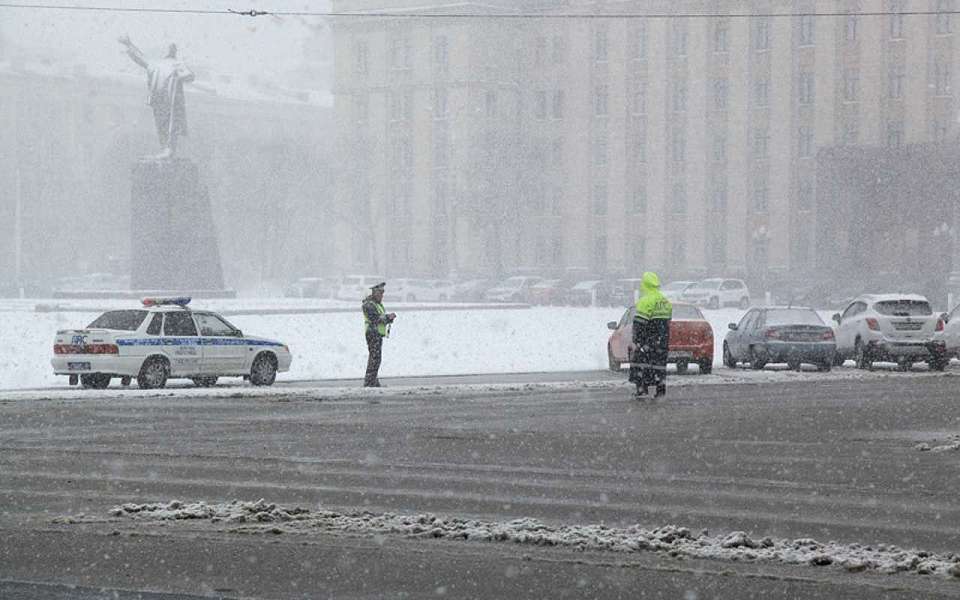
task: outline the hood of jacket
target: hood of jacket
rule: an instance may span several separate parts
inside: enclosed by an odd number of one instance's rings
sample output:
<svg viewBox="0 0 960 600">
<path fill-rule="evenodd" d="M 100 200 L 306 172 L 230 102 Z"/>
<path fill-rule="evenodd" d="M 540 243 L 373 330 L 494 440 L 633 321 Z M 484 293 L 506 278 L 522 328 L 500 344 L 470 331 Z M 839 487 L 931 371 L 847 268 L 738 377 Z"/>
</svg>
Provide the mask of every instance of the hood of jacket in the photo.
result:
<svg viewBox="0 0 960 600">
<path fill-rule="evenodd" d="M 643 295 L 658 291 L 660 287 L 660 280 L 656 273 L 652 272 L 644 272 L 640 285 L 640 291 Z"/>
</svg>

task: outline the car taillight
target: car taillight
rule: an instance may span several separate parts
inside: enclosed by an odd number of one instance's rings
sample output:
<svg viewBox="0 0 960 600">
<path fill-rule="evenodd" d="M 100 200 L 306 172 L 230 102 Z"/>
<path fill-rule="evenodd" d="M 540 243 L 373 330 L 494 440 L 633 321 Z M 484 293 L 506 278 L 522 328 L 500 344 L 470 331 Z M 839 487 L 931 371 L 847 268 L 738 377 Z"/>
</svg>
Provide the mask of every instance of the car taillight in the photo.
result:
<svg viewBox="0 0 960 600">
<path fill-rule="evenodd" d="M 765 333 L 765 337 L 769 339 L 780 339 L 781 335 L 779 331 L 775 329 L 768 329 Z"/>
<path fill-rule="evenodd" d="M 822 339 L 825 340 L 834 340 L 835 336 L 834 337 L 834 332 L 831 330 L 826 330 L 822 335 Z"/>
<path fill-rule="evenodd" d="M 879 323 L 877 319 L 873 318 L 868 318 L 865 320 L 869 329 L 875 331 L 879 331 Z"/>
<path fill-rule="evenodd" d="M 938 319 L 936 325 L 935 331 L 940 332 L 944 331 L 944 323 L 943 319 Z"/>
<path fill-rule="evenodd" d="M 92 344 L 84 345 L 54 344 L 54 354 L 119 354 L 118 346 L 114 344 Z"/>
</svg>

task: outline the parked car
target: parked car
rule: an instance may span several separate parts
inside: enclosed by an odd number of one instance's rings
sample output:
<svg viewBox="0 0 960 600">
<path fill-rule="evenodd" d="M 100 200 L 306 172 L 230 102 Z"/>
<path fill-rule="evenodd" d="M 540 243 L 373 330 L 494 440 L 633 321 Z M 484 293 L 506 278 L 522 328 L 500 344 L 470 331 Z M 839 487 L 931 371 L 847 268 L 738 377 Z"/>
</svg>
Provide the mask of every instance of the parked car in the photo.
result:
<svg viewBox="0 0 960 600">
<path fill-rule="evenodd" d="M 302 277 L 288 285 L 284 290 L 284 296 L 294 298 L 330 298 L 334 296 L 339 288 L 340 282 L 339 278 L 322 277 Z"/>
<path fill-rule="evenodd" d="M 574 306 L 610 306 L 612 298 L 612 285 L 608 282 L 601 280 L 590 280 L 579 282 L 572 286 L 565 294 L 565 303 Z"/>
<path fill-rule="evenodd" d="M 960 357 L 960 305 L 956 305 L 949 313 L 944 313 L 939 317 L 943 320 L 944 326 L 942 331 L 936 331 L 934 335 L 934 341 L 943 343 L 947 360 Z"/>
<path fill-rule="evenodd" d="M 553 305 L 562 304 L 566 293 L 571 285 L 567 282 L 560 279 L 547 279 L 539 282 L 531 287 L 527 295 L 527 299 L 531 304 L 540 305 Z"/>
<path fill-rule="evenodd" d="M 723 363 L 730 368 L 735 368 L 741 362 L 749 363 L 753 369 L 761 369 L 769 363 L 787 363 L 791 369 L 799 370 L 803 362 L 813 364 L 821 371 L 830 371 L 836 351 L 835 335 L 833 329 L 824 323 L 815 310 L 803 307 L 766 307 L 751 309 L 743 316 L 738 324 L 730 323 L 723 345 Z"/>
<path fill-rule="evenodd" d="M 494 281 L 487 279 L 473 279 L 455 283 L 452 293 L 452 300 L 459 302 L 479 302 L 484 300 L 485 292 L 489 289 L 494 286 Z"/>
<path fill-rule="evenodd" d="M 542 277 L 532 276 L 515 276 L 507 279 L 500 283 L 495 287 L 487 290 L 484 295 L 484 299 L 488 301 L 499 302 L 522 302 L 526 301 L 526 295 L 531 287 L 542 280 Z"/>
<path fill-rule="evenodd" d="M 733 306 L 745 309 L 750 305 L 750 296 L 747 286 L 742 280 L 734 279 L 711 278 L 703 280 L 687 288 L 681 295 L 681 301 L 699 306 L 714 309 L 729 306 Z"/>
<path fill-rule="evenodd" d="M 683 292 L 695 285 L 697 283 L 693 281 L 682 281 L 674 281 L 662 287 L 661 286 L 661 291 L 670 301 L 678 301 L 681 299 Z"/>
<path fill-rule="evenodd" d="M 870 369 L 875 361 L 895 362 L 903 370 L 909 369 L 914 362 L 925 361 L 933 370 L 943 370 L 949 361 L 945 340 L 936 334 L 946 329 L 942 316 L 934 314 L 928 300 L 924 296 L 912 294 L 865 294 L 858 297 L 841 313 L 832 316 L 836 322 L 836 365 L 847 359 L 855 360 L 857 368 Z"/>
<path fill-rule="evenodd" d="M 622 278 L 613 282 L 612 297 L 612 303 L 615 305 L 630 305 L 635 303 L 638 297 L 640 288 L 641 278 Z"/>
<path fill-rule="evenodd" d="M 673 306 L 673 319 L 670 324 L 670 336 L 668 350 L 668 363 L 675 363 L 678 373 L 685 373 L 690 363 L 698 364 L 700 374 L 711 374 L 714 357 L 714 340 L 712 328 L 698 308 L 688 304 L 676 303 Z M 624 312 L 619 322 L 611 321 L 607 325 L 613 332 L 608 339 L 608 359 L 610 371 L 621 371 L 623 363 L 629 362 L 629 349 L 633 334 L 632 325 L 636 306 L 630 306 Z"/>
<path fill-rule="evenodd" d="M 370 293 L 370 288 L 375 285 L 386 280 L 383 276 L 377 275 L 348 275 L 342 279 L 336 293 L 336 298 L 342 300 L 351 300 L 360 301 Z M 393 293 L 391 289 L 388 289 L 387 294 Z"/>
<path fill-rule="evenodd" d="M 444 302 L 451 298 L 454 292 L 454 287 L 452 282 L 448 280 L 418 279 L 403 279 L 396 280 L 397 288 L 394 293 L 396 297 L 400 298 L 404 301 L 413 302 Z"/>
</svg>

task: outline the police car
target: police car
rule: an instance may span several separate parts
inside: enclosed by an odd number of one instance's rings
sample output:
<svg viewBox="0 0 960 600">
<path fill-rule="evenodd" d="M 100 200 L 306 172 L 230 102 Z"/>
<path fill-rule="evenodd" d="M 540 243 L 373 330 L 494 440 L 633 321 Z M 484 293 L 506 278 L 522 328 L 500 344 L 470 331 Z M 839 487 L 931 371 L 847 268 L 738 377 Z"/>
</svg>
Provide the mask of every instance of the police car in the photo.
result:
<svg viewBox="0 0 960 600">
<path fill-rule="evenodd" d="M 69 376 L 71 385 L 81 384 L 85 387 L 99 389 L 108 387 L 113 377 L 120 377 L 122 385 L 129 385 L 134 377 L 141 389 L 163 388 L 170 378 L 190 379 L 198 386 L 213 386 L 219 377 L 240 376 L 257 386 L 268 386 L 274 383 L 277 372 L 288 371 L 292 360 L 288 347 L 280 342 L 248 336 L 216 313 L 188 309 L 190 298 L 147 298 L 140 309 L 106 311 L 85 329 L 57 331 L 52 362 L 55 374 Z"/>
</svg>

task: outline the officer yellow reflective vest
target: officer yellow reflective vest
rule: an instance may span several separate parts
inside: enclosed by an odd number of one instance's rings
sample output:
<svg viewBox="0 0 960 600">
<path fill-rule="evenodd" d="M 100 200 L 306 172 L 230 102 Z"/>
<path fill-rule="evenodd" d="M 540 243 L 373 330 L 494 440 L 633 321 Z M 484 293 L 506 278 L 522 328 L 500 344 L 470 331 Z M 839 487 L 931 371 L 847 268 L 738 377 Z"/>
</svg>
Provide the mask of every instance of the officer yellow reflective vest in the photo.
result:
<svg viewBox="0 0 960 600">
<path fill-rule="evenodd" d="M 645 272 L 641 282 L 641 294 L 636 303 L 636 318 L 646 320 L 668 320 L 672 319 L 672 304 L 661 292 L 659 288 L 660 284 L 658 276 L 654 273 L 650 272 Z"/>
<path fill-rule="evenodd" d="M 369 298 L 364 303 L 363 317 L 364 315 L 364 332 L 369 331 L 371 324 L 368 307 L 372 305 L 376 312 L 377 317 L 375 321 L 376 332 L 382 337 L 387 337 L 389 333 L 389 325 L 384 317 L 385 313 L 385 306 Z"/>
</svg>

